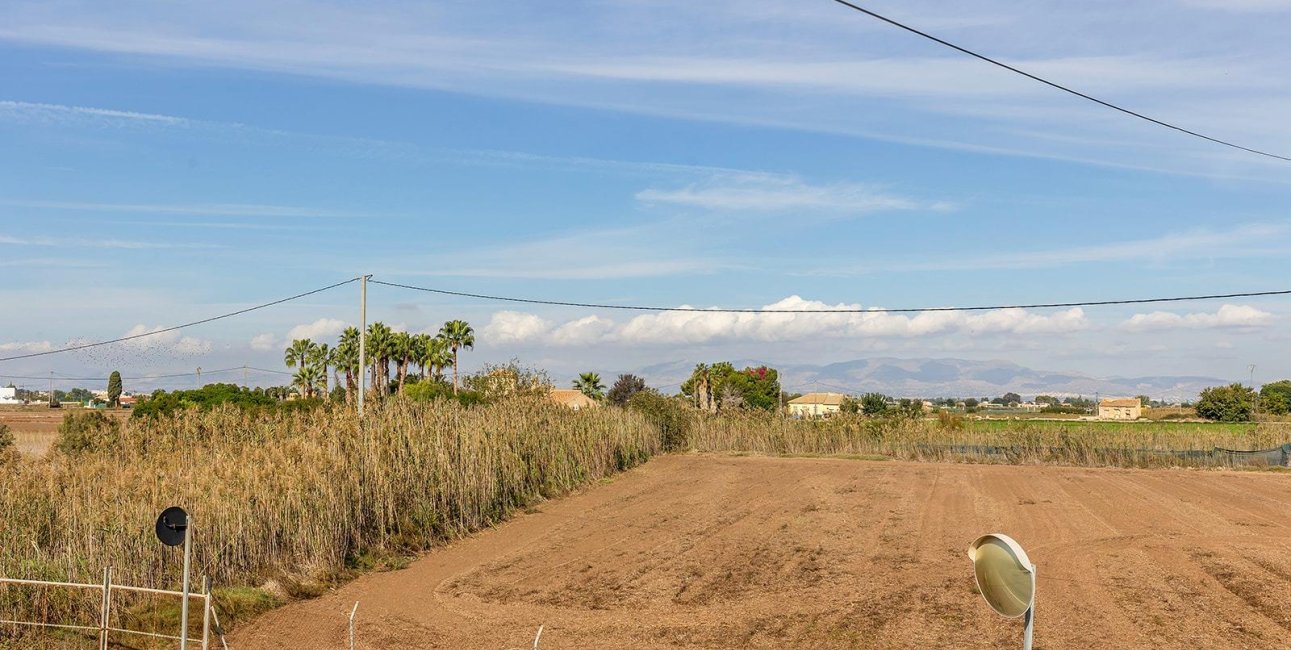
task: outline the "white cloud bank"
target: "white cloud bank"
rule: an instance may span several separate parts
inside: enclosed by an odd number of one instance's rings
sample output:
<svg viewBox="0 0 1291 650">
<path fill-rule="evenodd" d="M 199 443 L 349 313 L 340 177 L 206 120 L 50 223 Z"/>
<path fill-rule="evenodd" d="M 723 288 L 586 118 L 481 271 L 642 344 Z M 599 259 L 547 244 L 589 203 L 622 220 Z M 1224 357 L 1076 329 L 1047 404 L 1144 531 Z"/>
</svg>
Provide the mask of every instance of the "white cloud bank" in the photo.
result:
<svg viewBox="0 0 1291 650">
<path fill-rule="evenodd" d="M 50 351 L 54 349 L 51 341 L 30 341 L 26 342 L 10 342 L 0 343 L 0 352 L 37 353 Z"/>
<path fill-rule="evenodd" d="M 264 333 L 253 337 L 250 342 L 251 349 L 258 351 L 268 351 L 276 349 L 278 345 L 277 337 L 271 333 Z"/>
<path fill-rule="evenodd" d="M 125 337 L 138 337 L 122 343 L 126 348 L 138 351 L 156 350 L 179 354 L 198 355 L 209 353 L 213 348 L 212 342 L 194 337 L 184 336 L 178 331 L 171 331 L 161 332 L 166 327 L 160 326 L 150 328 L 143 324 L 138 324 L 125 333 Z M 157 333 L 149 335 L 152 331 Z"/>
<path fill-rule="evenodd" d="M 1119 327 L 1125 331 L 1138 332 L 1158 331 L 1174 329 L 1201 329 L 1224 328 L 1261 327 L 1273 322 L 1274 314 L 1246 305 L 1225 304 L 1213 313 L 1199 313 L 1183 314 L 1161 311 L 1144 314 L 1137 314 L 1122 323 Z"/>
<path fill-rule="evenodd" d="M 646 344 L 706 343 L 711 341 L 740 339 L 767 342 L 793 341 L 820 338 L 913 337 L 955 333 L 980 334 L 1063 334 L 1086 329 L 1089 324 L 1082 309 L 1075 308 L 1050 314 L 1037 314 L 1021 309 L 1005 309 L 978 313 L 961 311 L 923 312 L 911 315 L 889 313 L 879 308 L 858 312 L 862 307 L 854 304 L 829 305 L 794 295 L 762 308 L 768 310 L 836 310 L 840 313 L 781 313 L 663 312 L 638 316 L 622 323 L 601 316 L 593 315 L 557 325 L 534 314 L 512 311 L 497 312 L 481 331 L 483 339 L 494 344 L 535 343 L 572 346 L 601 343 Z"/>
<path fill-rule="evenodd" d="M 349 324 L 339 319 L 323 317 L 311 323 L 298 325 L 289 330 L 286 336 L 287 340 L 304 339 L 311 339 L 317 341 L 321 341 L 337 337 Z"/>
</svg>

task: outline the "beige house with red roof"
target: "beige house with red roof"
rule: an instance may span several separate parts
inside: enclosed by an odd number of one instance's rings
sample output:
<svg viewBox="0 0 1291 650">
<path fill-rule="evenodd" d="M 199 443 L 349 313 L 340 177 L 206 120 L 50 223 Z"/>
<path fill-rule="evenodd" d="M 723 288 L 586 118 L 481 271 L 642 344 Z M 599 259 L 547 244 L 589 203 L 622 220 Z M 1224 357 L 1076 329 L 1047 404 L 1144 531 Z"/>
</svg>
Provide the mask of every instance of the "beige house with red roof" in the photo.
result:
<svg viewBox="0 0 1291 650">
<path fill-rule="evenodd" d="M 549 398 L 556 403 L 565 406 L 574 410 L 580 410 L 584 408 L 596 408 L 600 406 L 600 403 L 584 394 L 580 391 L 575 389 L 553 389 L 549 390 Z"/>
<path fill-rule="evenodd" d="M 846 396 L 840 393 L 818 392 L 813 392 L 794 399 L 788 403 L 790 416 L 806 418 L 826 417 L 839 412 L 842 403 Z"/>
</svg>

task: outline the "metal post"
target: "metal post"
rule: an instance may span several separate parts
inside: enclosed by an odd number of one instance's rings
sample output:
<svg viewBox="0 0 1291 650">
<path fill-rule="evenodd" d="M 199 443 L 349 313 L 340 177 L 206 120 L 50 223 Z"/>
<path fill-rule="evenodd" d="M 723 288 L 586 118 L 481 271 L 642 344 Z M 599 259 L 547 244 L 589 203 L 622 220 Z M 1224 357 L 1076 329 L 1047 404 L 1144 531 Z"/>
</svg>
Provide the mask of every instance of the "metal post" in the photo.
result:
<svg viewBox="0 0 1291 650">
<path fill-rule="evenodd" d="M 1034 564 L 1031 567 L 1032 597 L 1030 606 L 1025 613 L 1024 626 L 1023 650 L 1031 650 L 1033 642 L 1034 616 L 1035 604 L 1036 568 Z"/>
<path fill-rule="evenodd" d="M 223 629 L 218 618 L 218 614 L 212 606 L 210 611 L 214 621 L 216 633 L 220 638 L 221 644 L 224 650 L 228 650 L 227 642 L 224 640 Z"/>
<path fill-rule="evenodd" d="M 204 594 L 203 603 L 203 621 L 202 644 L 202 650 L 209 650 L 209 642 L 212 604 L 211 583 L 209 577 L 203 577 L 203 590 Z"/>
<path fill-rule="evenodd" d="M 359 601 L 356 601 L 349 617 L 349 623 L 348 627 L 349 637 L 349 650 L 355 650 L 355 628 L 354 621 L 356 612 L 359 605 Z"/>
<path fill-rule="evenodd" d="M 188 515 L 184 533 L 183 548 L 183 566 L 181 616 L 180 650 L 187 650 L 188 630 L 188 619 L 190 587 L 189 577 L 191 558 L 191 541 L 193 529 L 192 515 Z"/>
<path fill-rule="evenodd" d="M 368 275 L 364 275 L 360 277 L 361 297 L 360 313 L 361 317 L 359 349 L 359 367 L 358 414 L 361 418 L 364 413 L 364 396 L 366 389 L 366 292 Z"/>
<path fill-rule="evenodd" d="M 101 606 L 101 615 L 99 641 L 99 646 L 100 650 L 107 650 L 108 646 L 108 634 L 110 611 L 111 569 L 105 566 L 103 581 L 103 596 Z"/>
</svg>

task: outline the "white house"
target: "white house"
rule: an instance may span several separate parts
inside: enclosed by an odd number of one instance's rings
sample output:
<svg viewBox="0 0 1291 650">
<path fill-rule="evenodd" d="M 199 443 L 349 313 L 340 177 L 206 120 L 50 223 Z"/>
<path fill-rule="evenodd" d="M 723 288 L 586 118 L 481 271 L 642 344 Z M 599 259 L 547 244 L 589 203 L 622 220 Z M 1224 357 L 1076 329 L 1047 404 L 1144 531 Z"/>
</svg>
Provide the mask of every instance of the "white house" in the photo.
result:
<svg viewBox="0 0 1291 650">
<path fill-rule="evenodd" d="M 11 386 L 0 387 L 0 404 L 7 405 L 15 405 L 22 404 L 22 400 L 17 399 L 16 387 Z"/>
</svg>

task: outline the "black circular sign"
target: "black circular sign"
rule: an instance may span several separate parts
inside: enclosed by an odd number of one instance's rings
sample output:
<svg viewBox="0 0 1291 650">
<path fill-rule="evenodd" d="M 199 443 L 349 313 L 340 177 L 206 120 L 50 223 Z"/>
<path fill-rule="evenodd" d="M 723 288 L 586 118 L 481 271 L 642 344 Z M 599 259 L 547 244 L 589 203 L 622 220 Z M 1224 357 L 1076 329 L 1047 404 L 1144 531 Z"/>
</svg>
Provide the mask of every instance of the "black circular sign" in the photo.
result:
<svg viewBox="0 0 1291 650">
<path fill-rule="evenodd" d="M 168 508 L 162 512 L 156 523 L 156 535 L 161 542 L 168 546 L 177 546 L 183 543 L 188 525 L 187 512 L 178 506 Z"/>
</svg>

